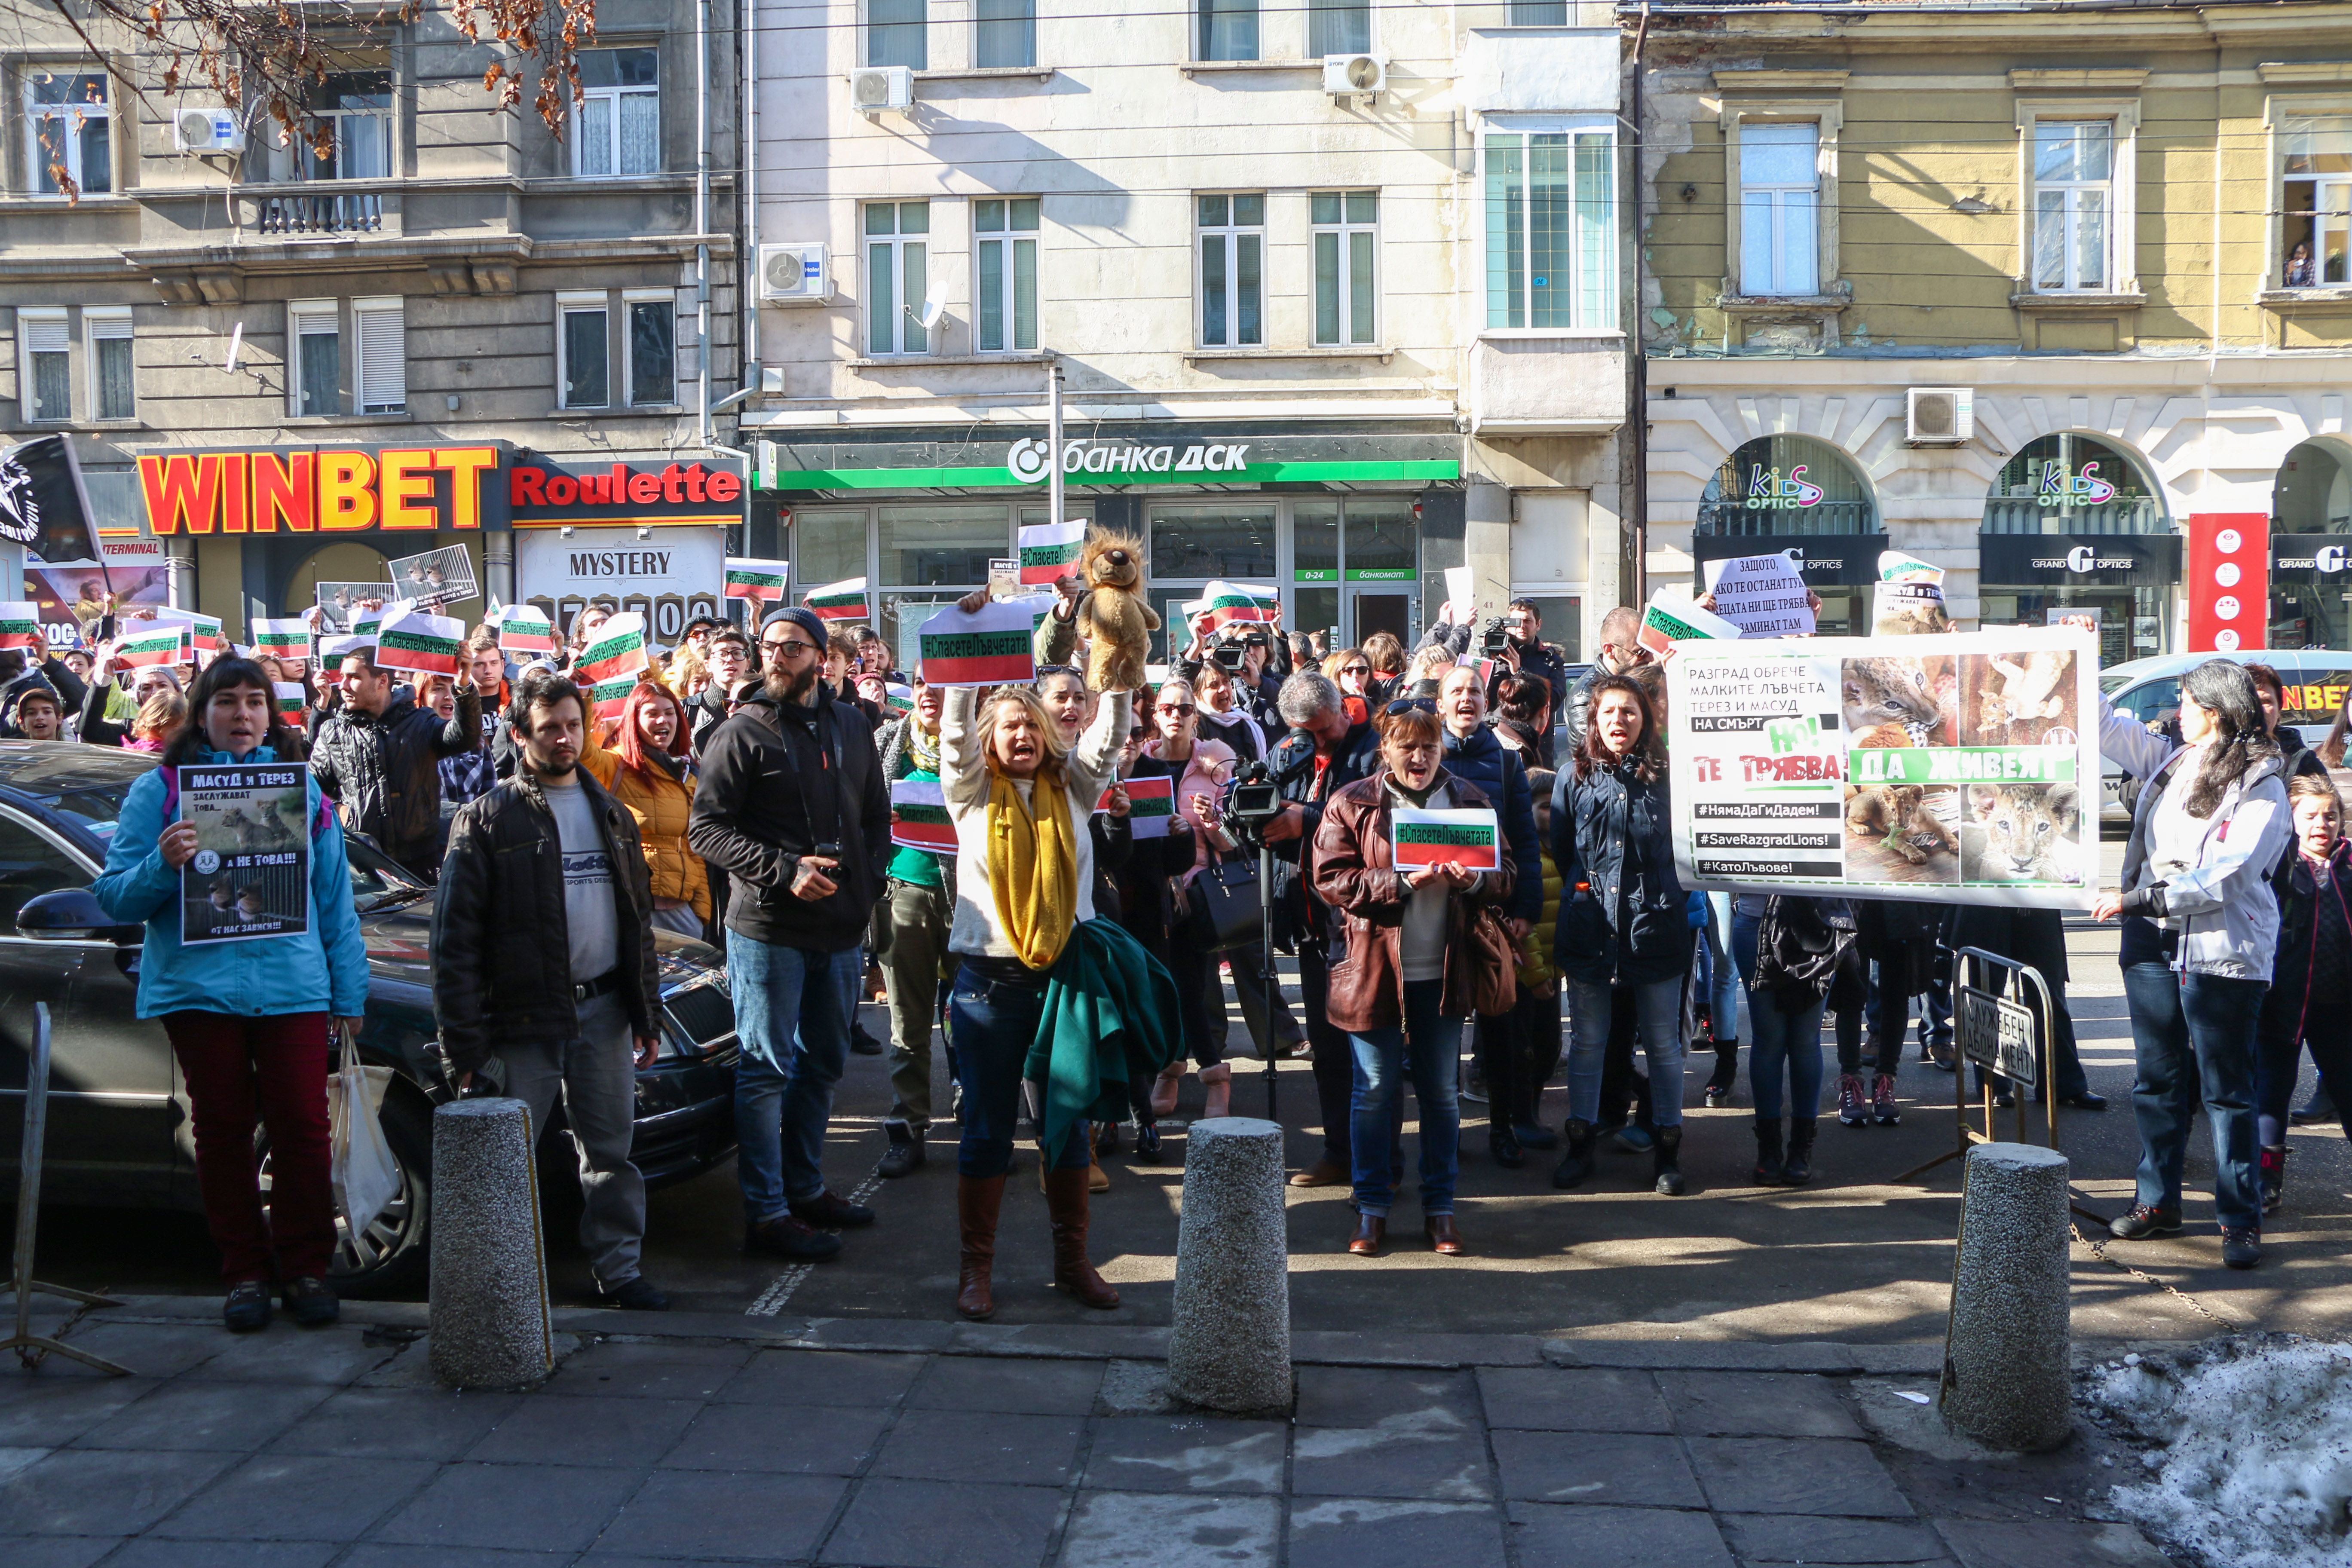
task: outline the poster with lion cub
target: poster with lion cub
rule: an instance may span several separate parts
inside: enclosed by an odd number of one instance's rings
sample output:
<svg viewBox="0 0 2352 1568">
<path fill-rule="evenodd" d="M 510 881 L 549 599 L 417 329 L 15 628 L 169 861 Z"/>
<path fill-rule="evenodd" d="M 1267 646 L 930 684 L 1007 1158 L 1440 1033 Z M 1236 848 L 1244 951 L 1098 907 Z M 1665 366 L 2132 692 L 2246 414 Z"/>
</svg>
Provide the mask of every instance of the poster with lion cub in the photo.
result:
<svg viewBox="0 0 2352 1568">
<path fill-rule="evenodd" d="M 2095 648 L 2089 636 L 2071 626 L 1854 638 L 1789 638 L 1678 645 L 1667 666 L 1669 747 L 1678 869 L 1687 885 L 1718 890 L 1796 893 L 2086 910 L 2097 892 Z"/>
</svg>

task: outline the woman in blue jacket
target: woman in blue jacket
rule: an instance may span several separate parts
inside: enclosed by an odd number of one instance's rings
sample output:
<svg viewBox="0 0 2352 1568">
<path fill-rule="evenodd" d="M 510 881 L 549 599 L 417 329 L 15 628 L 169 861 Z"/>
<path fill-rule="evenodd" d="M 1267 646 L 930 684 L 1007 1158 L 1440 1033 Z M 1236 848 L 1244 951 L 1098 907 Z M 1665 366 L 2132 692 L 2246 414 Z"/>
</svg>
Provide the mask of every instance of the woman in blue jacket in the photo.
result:
<svg viewBox="0 0 2352 1568">
<path fill-rule="evenodd" d="M 129 792 L 95 896 L 110 919 L 146 925 L 137 1002 L 139 1016 L 162 1020 L 188 1087 L 201 1194 L 230 1289 L 223 1316 L 232 1331 L 262 1329 L 270 1319 L 272 1281 L 282 1288 L 288 1310 L 304 1325 L 335 1321 L 340 1306 L 324 1280 L 336 1244 L 325 1089 L 335 1020 L 357 1026 L 364 1011 L 368 977 L 341 827 L 302 765 L 302 745 L 278 721 L 267 672 L 245 658 L 221 658 L 199 675 L 191 695 L 191 722 Z M 310 861 L 303 930 L 292 934 L 183 943 L 184 869 L 199 857 L 195 826 L 176 819 L 182 767 L 283 762 L 304 785 Z M 257 1118 L 268 1133 L 274 1175 L 268 1216 L 265 1218 L 253 1152 Z M 261 889 L 224 887 L 223 911 L 259 902 Z"/>
</svg>

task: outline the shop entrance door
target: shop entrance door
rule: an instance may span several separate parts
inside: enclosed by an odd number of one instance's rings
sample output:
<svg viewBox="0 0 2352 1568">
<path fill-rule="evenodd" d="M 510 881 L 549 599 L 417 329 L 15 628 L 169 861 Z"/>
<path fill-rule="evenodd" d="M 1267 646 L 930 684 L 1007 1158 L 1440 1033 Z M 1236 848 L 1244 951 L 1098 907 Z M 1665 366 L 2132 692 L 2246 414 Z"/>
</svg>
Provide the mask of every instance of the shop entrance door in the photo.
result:
<svg viewBox="0 0 2352 1568">
<path fill-rule="evenodd" d="M 1371 635 L 1385 631 L 1396 637 L 1410 651 L 1414 640 L 1411 621 L 1411 596 L 1408 593 L 1387 589 L 1355 588 L 1349 592 L 1350 608 L 1348 645 L 1360 647 Z"/>
</svg>

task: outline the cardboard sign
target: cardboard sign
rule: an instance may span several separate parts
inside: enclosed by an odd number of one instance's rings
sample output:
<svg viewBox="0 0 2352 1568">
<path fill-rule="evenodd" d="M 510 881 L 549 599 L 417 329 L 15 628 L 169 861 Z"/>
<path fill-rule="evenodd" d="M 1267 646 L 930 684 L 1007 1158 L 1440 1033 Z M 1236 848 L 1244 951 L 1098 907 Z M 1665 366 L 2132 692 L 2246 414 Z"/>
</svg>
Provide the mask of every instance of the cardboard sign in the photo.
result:
<svg viewBox="0 0 2352 1568">
<path fill-rule="evenodd" d="M 863 576 L 824 585 L 812 590 L 803 595 L 803 605 L 812 610 L 823 620 L 864 620 L 867 614 L 867 582 Z"/>
<path fill-rule="evenodd" d="M 891 784 L 892 843 L 901 847 L 950 855 L 958 851 L 958 841 L 940 782 L 900 779 Z"/>
<path fill-rule="evenodd" d="M 940 686 L 990 687 L 1027 682 L 1034 679 L 1033 641 L 1035 621 L 1025 601 L 991 602 L 971 615 L 951 607 L 924 621 L 918 634 L 919 660 L 926 684 Z"/>
<path fill-rule="evenodd" d="M 1705 579 L 1717 613 L 1749 637 L 1811 636 L 1817 627 L 1810 605 L 1809 592 L 1792 558 L 1787 552 L 1770 552 L 1760 555 L 1718 559 L 1704 563 Z"/>
<path fill-rule="evenodd" d="M 0 602 L 0 650 L 10 649 L 42 650 L 46 648 L 47 637 L 42 629 L 37 607 L 32 601 L 20 602 Z"/>
<path fill-rule="evenodd" d="M 631 678 L 649 666 L 644 616 L 632 612 L 611 616 L 595 630 L 593 640 L 582 652 L 573 668 L 575 680 L 599 685 L 625 677 Z"/>
<path fill-rule="evenodd" d="M 178 770 L 178 819 L 196 826 L 198 848 L 183 868 L 181 942 L 186 946 L 302 934 L 310 930 L 310 854 L 307 770 L 299 765 L 266 763 L 183 767 Z"/>
<path fill-rule="evenodd" d="M 1445 568 L 1443 573 L 1447 601 L 1453 605 L 1454 625 L 1475 625 L 1477 618 L 1477 607 L 1471 569 L 1465 566 Z"/>
<path fill-rule="evenodd" d="M 1501 850 L 1497 816 L 1488 809 L 1454 809 L 1434 810 L 1398 807 L 1391 812 L 1395 867 L 1401 869 L 1424 868 L 1450 862 L 1474 871 L 1499 871 Z"/>
<path fill-rule="evenodd" d="M 1062 577 L 1075 574 L 1082 552 L 1088 524 L 1082 519 L 1057 525 L 1050 523 L 1021 527 L 1018 531 L 1018 582 L 1026 584 L 1052 584 Z"/>
<path fill-rule="evenodd" d="M 311 657 L 313 635 L 309 620 L 301 617 L 273 619 L 257 617 L 251 623 L 256 652 L 283 658 L 308 658 Z"/>
<path fill-rule="evenodd" d="M 1122 781 L 1129 801 L 1129 819 L 1131 836 L 1138 840 L 1167 837 L 1175 816 L 1174 780 L 1164 776 L 1146 776 Z M 1107 810 L 1110 790 L 1107 788 L 1096 809 L 1099 811 Z"/>
<path fill-rule="evenodd" d="M 459 651 L 465 637 L 465 626 L 461 619 L 435 616 L 422 610 L 407 609 L 394 613 L 388 611 L 375 639 L 374 663 L 381 668 L 403 670 L 419 674 L 456 675 L 459 665 Z"/>
<path fill-rule="evenodd" d="M 182 663 L 186 639 L 184 624 L 166 623 L 132 633 L 121 639 L 113 661 L 119 668 L 131 668 Z"/>
<path fill-rule="evenodd" d="M 729 557 L 725 559 L 724 598 L 759 603 L 781 603 L 784 596 L 789 567 L 787 562 Z"/>
<path fill-rule="evenodd" d="M 1670 642 L 1736 640 L 1741 637 L 1741 628 L 1726 618 L 1699 608 L 1695 604 L 1672 598 L 1668 590 L 1658 590 L 1644 613 L 1637 640 L 1654 653 L 1664 655 Z"/>
</svg>

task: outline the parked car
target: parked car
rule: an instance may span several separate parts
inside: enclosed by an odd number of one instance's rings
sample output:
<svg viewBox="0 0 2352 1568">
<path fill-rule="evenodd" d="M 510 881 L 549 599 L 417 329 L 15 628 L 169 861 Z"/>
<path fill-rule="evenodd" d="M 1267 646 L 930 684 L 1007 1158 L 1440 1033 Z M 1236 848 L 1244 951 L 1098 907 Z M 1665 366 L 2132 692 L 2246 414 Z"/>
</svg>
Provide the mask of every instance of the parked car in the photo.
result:
<svg viewBox="0 0 2352 1568">
<path fill-rule="evenodd" d="M 2294 726 L 2306 743 L 2315 747 L 2326 742 L 2352 687 L 2352 650 L 2299 649 L 2175 655 L 2133 660 L 2110 667 L 2100 673 L 2100 686 L 2115 708 L 2149 724 L 2169 720 L 2179 712 L 2181 677 L 2212 658 L 2231 658 L 2242 663 L 2268 665 L 2279 672 L 2286 693 L 2280 723 Z M 2102 821 L 2128 826 L 2135 790 L 2113 763 L 2102 763 Z"/>
<path fill-rule="evenodd" d="M 52 1203 L 200 1209 L 185 1089 L 162 1026 L 135 1016 L 135 987 L 144 927 L 111 923 L 91 892 L 130 785 L 156 763 L 150 756 L 71 742 L 0 742 L 0 1191 L 17 1180 L 22 1105 L 37 1001 L 50 1005 L 52 1060 L 42 1194 Z M 382 1122 L 403 1174 L 396 1198 L 362 1235 L 341 1234 L 333 1278 L 344 1294 L 391 1294 L 416 1289 L 426 1266 L 431 1110 L 451 1095 L 437 1048 L 431 994 L 431 893 L 362 836 L 348 837 L 348 858 L 371 973 L 362 1056 L 394 1069 Z M 656 1061 L 638 1072 L 634 1159 L 653 1186 L 691 1178 L 733 1152 L 732 1080 L 738 1047 L 722 955 L 700 942 L 656 932 L 666 1024 Z M 568 1138 L 541 1143 L 546 1180 L 575 1184 Z"/>
</svg>

